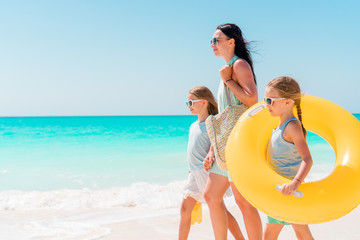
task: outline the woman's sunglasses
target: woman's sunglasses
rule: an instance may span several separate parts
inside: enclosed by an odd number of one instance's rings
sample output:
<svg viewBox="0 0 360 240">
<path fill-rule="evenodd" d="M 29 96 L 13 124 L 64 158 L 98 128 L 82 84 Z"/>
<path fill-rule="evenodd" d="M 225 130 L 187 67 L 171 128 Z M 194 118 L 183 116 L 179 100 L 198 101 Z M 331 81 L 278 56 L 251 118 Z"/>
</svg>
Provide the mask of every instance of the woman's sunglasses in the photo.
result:
<svg viewBox="0 0 360 240">
<path fill-rule="evenodd" d="M 198 99 L 194 100 L 190 100 L 186 101 L 186 105 L 189 107 L 194 106 L 192 105 L 196 102 L 203 101 L 203 99 Z"/>
<path fill-rule="evenodd" d="M 266 105 L 271 106 L 273 105 L 274 101 L 278 100 L 287 99 L 285 98 L 275 98 L 267 97 L 269 98 L 264 98 L 264 100 L 266 104 Z"/>
<path fill-rule="evenodd" d="M 211 45 L 216 45 L 217 44 L 219 39 L 231 40 L 229 39 L 231 38 L 214 38 L 210 41 Z"/>
</svg>

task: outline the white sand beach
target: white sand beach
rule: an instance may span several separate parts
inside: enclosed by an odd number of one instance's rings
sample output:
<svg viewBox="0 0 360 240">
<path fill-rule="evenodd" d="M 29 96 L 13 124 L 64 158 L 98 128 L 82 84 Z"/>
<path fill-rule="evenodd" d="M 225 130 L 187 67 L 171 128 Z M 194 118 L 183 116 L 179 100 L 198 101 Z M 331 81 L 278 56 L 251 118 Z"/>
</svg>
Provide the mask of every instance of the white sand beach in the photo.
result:
<svg viewBox="0 0 360 240">
<path fill-rule="evenodd" d="M 134 220 L 116 224 L 108 225 L 112 231 L 110 235 L 104 238 L 108 240 L 123 239 L 129 240 L 142 239 L 157 239 L 162 240 L 177 239 L 177 231 L 179 219 L 179 214 L 170 214 L 172 215 L 143 219 Z M 310 227 L 315 239 L 325 240 L 356 240 L 360 239 L 360 229 L 358 225 L 360 218 L 360 209 L 359 207 L 342 218 L 326 223 L 311 225 Z M 194 240 L 205 240 L 214 239 L 208 210 L 204 208 L 203 223 L 194 225 L 190 232 L 189 239 Z M 294 232 L 290 226 L 285 226 L 279 237 L 279 240 L 283 240 L 296 239 Z M 240 212 L 236 206 L 232 206 L 230 210 L 234 214 L 238 221 L 243 232 L 246 230 Z M 264 225 L 266 217 L 265 215 L 261 213 L 261 217 Z M 233 239 L 231 235 L 229 235 L 228 239 Z"/>
<path fill-rule="evenodd" d="M 162 210 L 158 212 L 151 211 L 144 209 L 113 208 L 109 209 L 75 210 L 21 210 L 12 210 L 1 211 L 0 218 L 0 239 L 13 240 L 29 239 L 33 240 L 56 239 L 69 239 L 84 240 L 93 239 L 116 240 L 130 240 L 147 239 L 166 240 L 177 239 L 179 216 L 177 209 L 172 209 Z M 360 229 L 358 225 L 360 218 L 360 206 L 347 215 L 339 219 L 326 223 L 311 225 L 310 227 L 315 239 L 338 240 L 356 240 L 360 239 Z M 195 240 L 203 240 L 214 239 L 208 210 L 205 206 L 203 209 L 203 223 L 193 225 L 188 239 Z M 279 240 L 297 239 L 291 227 L 287 226 L 283 230 L 280 235 Z M 239 209 L 235 206 L 231 206 L 230 209 L 238 221 L 243 232 L 245 229 Z M 261 217 L 264 224 L 266 216 L 261 213 Z M 231 235 L 228 239 L 233 239 Z"/>
</svg>

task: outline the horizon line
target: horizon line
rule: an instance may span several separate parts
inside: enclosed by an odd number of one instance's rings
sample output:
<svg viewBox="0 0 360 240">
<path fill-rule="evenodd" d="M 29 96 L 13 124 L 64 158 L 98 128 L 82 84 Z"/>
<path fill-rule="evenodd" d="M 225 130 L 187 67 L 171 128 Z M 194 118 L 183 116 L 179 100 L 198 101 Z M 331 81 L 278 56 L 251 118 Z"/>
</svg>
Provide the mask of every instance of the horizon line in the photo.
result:
<svg viewBox="0 0 360 240">
<path fill-rule="evenodd" d="M 17 118 L 34 117 L 159 117 L 182 116 L 194 116 L 196 115 L 186 114 L 177 114 L 169 115 L 163 114 L 165 115 L 158 114 L 160 115 L 37 115 L 27 116 L 22 115 L 6 116 L 1 116 L 0 114 L 0 118 L 8 118 L 15 117 L 13 118 L 19 117 Z M 358 113 L 350 113 L 353 114 L 360 114 L 360 112 Z"/>
<path fill-rule="evenodd" d="M 195 115 L 187 114 L 183 114 L 165 115 L 167 114 L 162 115 L 158 114 L 160 115 L 23 115 L 5 116 L 1 116 L 0 114 L 0 118 L 22 117 L 149 117 L 162 116 L 166 117 L 167 116 L 193 116 Z"/>
</svg>

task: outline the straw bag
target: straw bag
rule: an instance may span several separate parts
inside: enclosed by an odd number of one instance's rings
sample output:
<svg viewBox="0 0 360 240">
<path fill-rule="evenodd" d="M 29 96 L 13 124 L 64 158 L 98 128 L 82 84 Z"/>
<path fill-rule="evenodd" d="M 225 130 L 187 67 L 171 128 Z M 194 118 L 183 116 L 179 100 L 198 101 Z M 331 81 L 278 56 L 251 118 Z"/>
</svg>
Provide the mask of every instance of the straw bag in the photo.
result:
<svg viewBox="0 0 360 240">
<path fill-rule="evenodd" d="M 214 149 L 216 163 L 221 170 L 227 170 L 225 155 L 225 149 L 228 138 L 232 130 L 240 116 L 249 108 L 243 104 L 241 105 L 231 105 L 231 103 L 227 87 L 224 82 L 225 88 L 227 101 L 228 105 L 223 112 L 216 115 L 210 115 L 206 120 L 206 126 L 209 137 Z"/>
</svg>

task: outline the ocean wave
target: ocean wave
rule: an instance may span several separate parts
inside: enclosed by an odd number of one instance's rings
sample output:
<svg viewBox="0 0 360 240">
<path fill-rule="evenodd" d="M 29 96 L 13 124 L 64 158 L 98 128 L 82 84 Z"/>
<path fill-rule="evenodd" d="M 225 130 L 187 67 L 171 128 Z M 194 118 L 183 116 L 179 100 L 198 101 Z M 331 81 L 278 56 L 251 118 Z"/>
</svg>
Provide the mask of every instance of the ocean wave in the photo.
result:
<svg viewBox="0 0 360 240">
<path fill-rule="evenodd" d="M 66 210 L 83 209 L 99 209 L 119 207 L 134 208 L 138 207 L 142 208 L 157 209 L 163 209 L 179 207 L 182 200 L 182 191 L 186 181 L 173 181 L 166 185 L 152 184 L 144 182 L 135 183 L 127 187 L 122 187 L 99 190 L 91 190 L 87 189 L 77 190 L 39 191 L 0 191 L 0 210 L 28 210 L 51 209 L 62 209 Z"/>
</svg>

